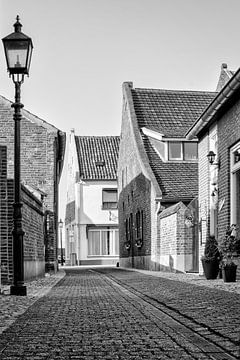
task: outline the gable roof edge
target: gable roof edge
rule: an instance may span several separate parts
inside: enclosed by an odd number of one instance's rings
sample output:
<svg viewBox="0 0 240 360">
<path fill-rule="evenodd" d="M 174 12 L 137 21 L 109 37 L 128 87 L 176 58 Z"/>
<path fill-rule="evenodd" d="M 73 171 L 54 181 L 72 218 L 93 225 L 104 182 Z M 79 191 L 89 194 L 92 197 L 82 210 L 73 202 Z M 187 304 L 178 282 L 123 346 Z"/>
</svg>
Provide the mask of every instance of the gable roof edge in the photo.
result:
<svg viewBox="0 0 240 360">
<path fill-rule="evenodd" d="M 42 119 L 36 115 L 24 108 L 22 108 L 21 113 L 23 118 L 24 118 L 32 123 L 34 123 L 39 126 L 41 126 L 51 132 L 58 132 L 59 130 L 58 128 L 53 125 Z M 11 109 L 11 105 L 13 104 L 13 102 L 2 95 L 0 95 L 0 97 L 7 105 L 9 104 Z"/>
<path fill-rule="evenodd" d="M 236 91 L 240 89 L 240 67 L 236 72 L 210 104 L 199 118 L 188 131 L 186 134 L 186 139 L 192 139 L 200 133 L 217 115 L 222 108 L 236 92 Z"/>
<path fill-rule="evenodd" d="M 136 147 L 138 151 L 137 152 L 138 159 L 142 166 L 145 170 L 153 184 L 156 194 L 156 198 L 162 198 L 162 192 L 154 174 L 149 164 L 149 162 L 140 133 L 140 130 L 137 124 L 137 119 L 135 111 L 134 106 L 131 90 L 133 87 L 133 83 L 131 82 L 124 82 L 122 87 L 123 89 L 123 93 L 128 103 L 130 114 L 130 121 L 133 131 L 133 139 L 135 143 Z"/>
</svg>

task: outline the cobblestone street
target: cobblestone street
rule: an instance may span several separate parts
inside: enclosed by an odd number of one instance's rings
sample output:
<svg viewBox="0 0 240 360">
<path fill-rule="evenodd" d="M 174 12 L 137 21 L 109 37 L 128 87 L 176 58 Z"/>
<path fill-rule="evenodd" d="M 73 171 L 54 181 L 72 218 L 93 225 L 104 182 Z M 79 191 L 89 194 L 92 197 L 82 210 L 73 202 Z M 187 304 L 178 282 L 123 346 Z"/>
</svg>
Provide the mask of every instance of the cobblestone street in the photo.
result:
<svg viewBox="0 0 240 360">
<path fill-rule="evenodd" d="M 118 268 L 96 268 L 65 268 L 66 276 L 62 270 L 56 274 L 29 284 L 27 297 L 9 296 L 7 293 L 0 295 L 1 321 L 0 359 L 100 359 L 232 359 L 238 358 L 239 342 L 240 289 L 238 282 L 233 284 L 224 284 L 222 280 L 208 281 L 201 277 L 187 274 L 174 274 L 144 271 L 135 271 Z"/>
</svg>

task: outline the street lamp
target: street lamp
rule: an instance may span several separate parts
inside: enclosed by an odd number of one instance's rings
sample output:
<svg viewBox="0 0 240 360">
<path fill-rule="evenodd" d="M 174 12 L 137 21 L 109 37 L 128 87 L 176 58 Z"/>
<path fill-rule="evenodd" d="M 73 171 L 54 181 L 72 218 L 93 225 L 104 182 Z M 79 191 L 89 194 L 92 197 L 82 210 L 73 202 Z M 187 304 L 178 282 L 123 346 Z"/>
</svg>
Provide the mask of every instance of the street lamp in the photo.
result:
<svg viewBox="0 0 240 360">
<path fill-rule="evenodd" d="M 15 125 L 14 130 L 14 185 L 13 224 L 14 222 L 13 233 L 13 284 L 10 288 L 10 295 L 26 295 L 27 291 L 24 282 L 24 246 L 23 242 L 24 232 L 22 228 L 22 214 L 21 210 L 22 206 L 21 199 L 21 185 L 20 140 L 20 122 L 22 117 L 21 113 L 21 109 L 23 106 L 20 101 L 20 95 L 21 85 L 24 81 L 24 75 L 29 75 L 29 70 L 33 46 L 31 38 L 22 33 L 21 30 L 22 25 L 19 21 L 19 16 L 17 16 L 14 26 L 15 31 L 9 35 L 2 39 L 6 58 L 8 72 L 15 85 L 15 103 L 11 104 L 14 109 L 14 113 L 13 117 Z"/>
<path fill-rule="evenodd" d="M 61 251 L 61 264 L 63 267 L 64 262 L 63 259 L 63 255 L 62 240 L 62 232 L 63 226 L 63 222 L 60 218 L 59 224 L 60 234 L 60 243 L 61 249 L 60 247 Z"/>
</svg>

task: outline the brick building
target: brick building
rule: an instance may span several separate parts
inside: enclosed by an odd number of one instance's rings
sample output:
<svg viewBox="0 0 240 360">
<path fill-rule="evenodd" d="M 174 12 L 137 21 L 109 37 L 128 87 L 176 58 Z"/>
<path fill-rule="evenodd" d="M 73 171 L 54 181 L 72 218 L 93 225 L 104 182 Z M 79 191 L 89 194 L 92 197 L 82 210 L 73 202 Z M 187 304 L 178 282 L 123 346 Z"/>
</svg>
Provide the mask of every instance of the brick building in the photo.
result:
<svg viewBox="0 0 240 360">
<path fill-rule="evenodd" d="M 22 201 L 23 205 L 22 210 L 23 228 L 25 232 L 24 241 L 24 279 L 27 280 L 41 276 L 43 276 L 45 272 L 45 261 L 44 246 L 45 242 L 44 231 L 44 212 L 43 203 L 41 199 L 41 193 L 29 187 L 22 185 L 21 189 Z M 0 284 L 11 284 L 13 273 L 13 244 L 12 240 L 13 218 L 14 186 L 14 180 L 7 177 L 7 146 L 0 146 L 0 264 Z"/>
<path fill-rule="evenodd" d="M 240 190 L 240 121 L 240 68 L 236 73 L 232 72 L 225 84 L 223 83 L 218 94 L 189 130 L 186 138 L 191 139 L 197 136 L 199 140 L 199 217 L 201 225 L 200 232 L 201 241 L 199 251 L 200 256 L 203 254 L 206 240 L 209 235 L 214 235 L 219 242 L 225 236 L 226 227 L 232 224 L 237 224 L 240 228 L 240 200 L 239 196 Z M 209 151 L 213 151 L 216 156 L 214 163 L 210 164 L 207 157 Z M 227 65 L 224 65 L 225 70 Z M 203 272 L 201 267 L 200 272 Z"/>
<path fill-rule="evenodd" d="M 217 93 L 190 91 L 175 91 L 155 89 L 141 89 L 133 88 L 133 83 L 123 83 L 123 109 L 118 168 L 119 212 L 120 264 L 124 266 L 151 269 L 161 269 L 185 271 L 198 271 L 198 237 L 194 225 L 197 221 L 195 216 L 197 204 L 195 199 L 198 193 L 198 156 L 196 139 L 190 141 L 186 139 L 185 134 L 187 130 L 195 121 L 214 98 Z"/>
<path fill-rule="evenodd" d="M 69 145 L 68 168 L 67 199 L 65 225 L 66 233 L 65 237 L 66 245 L 66 263 L 73 265 L 97 264 L 116 264 L 119 260 L 118 216 L 117 215 L 117 164 L 119 148 L 119 136 L 75 136 L 74 130 L 71 130 Z"/>
<path fill-rule="evenodd" d="M 22 111 L 21 130 L 21 181 L 34 192 L 44 197 L 44 206 L 43 208 L 45 220 L 45 253 L 46 269 L 57 269 L 57 228 L 58 220 L 57 216 L 58 212 L 58 186 L 61 174 L 63 163 L 65 148 L 65 134 L 52 125 L 23 109 Z M 0 146 L 7 146 L 7 174 L 9 181 L 14 178 L 14 127 L 12 103 L 2 96 L 0 96 Z"/>
</svg>

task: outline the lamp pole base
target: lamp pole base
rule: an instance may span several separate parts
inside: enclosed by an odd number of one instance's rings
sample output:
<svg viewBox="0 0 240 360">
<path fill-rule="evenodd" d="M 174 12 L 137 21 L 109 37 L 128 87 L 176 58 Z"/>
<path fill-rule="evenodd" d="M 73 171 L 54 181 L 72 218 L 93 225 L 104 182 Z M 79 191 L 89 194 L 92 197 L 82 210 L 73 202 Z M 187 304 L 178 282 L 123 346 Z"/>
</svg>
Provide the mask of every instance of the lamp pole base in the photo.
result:
<svg viewBox="0 0 240 360">
<path fill-rule="evenodd" d="M 10 287 L 10 295 L 25 296 L 27 295 L 27 287 L 23 285 L 24 286 L 19 286 L 13 285 L 11 286 Z"/>
</svg>

